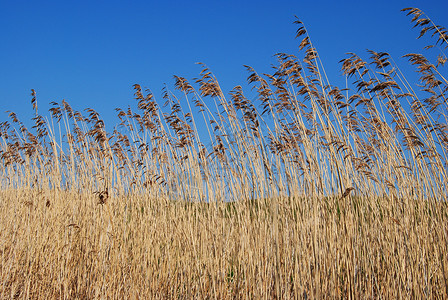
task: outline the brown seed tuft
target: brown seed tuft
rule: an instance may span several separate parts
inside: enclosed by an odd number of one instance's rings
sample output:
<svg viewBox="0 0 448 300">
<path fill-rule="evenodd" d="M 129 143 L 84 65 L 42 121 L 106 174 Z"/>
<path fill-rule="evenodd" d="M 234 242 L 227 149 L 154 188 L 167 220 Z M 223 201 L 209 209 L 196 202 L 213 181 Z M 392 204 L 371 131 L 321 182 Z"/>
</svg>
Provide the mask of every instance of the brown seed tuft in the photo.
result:
<svg viewBox="0 0 448 300">
<path fill-rule="evenodd" d="M 342 195 L 341 198 L 342 199 L 347 198 L 345 197 L 349 196 L 350 192 L 355 189 L 352 187 L 350 187 L 346 189 Z"/>
<path fill-rule="evenodd" d="M 105 189 L 107 190 L 100 192 L 96 192 L 98 193 L 98 197 L 99 199 L 98 204 L 102 204 L 100 205 L 106 204 L 106 202 L 108 198 L 108 188 Z"/>
</svg>

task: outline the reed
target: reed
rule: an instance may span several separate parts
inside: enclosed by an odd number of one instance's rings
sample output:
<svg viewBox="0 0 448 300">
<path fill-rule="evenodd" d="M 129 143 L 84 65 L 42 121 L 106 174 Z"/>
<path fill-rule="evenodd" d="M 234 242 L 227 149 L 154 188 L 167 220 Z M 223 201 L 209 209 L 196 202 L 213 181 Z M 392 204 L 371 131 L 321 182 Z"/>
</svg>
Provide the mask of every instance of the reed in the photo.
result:
<svg viewBox="0 0 448 300">
<path fill-rule="evenodd" d="M 29 130 L 14 112 L 9 112 L 10 121 L 0 123 L 0 298 L 72 299 L 111 298 L 131 299 L 148 298 L 307 298 L 448 298 L 448 262 L 447 157 L 448 145 L 447 102 L 448 82 L 443 72 L 446 57 L 442 50 L 435 64 L 421 54 L 406 55 L 420 77 L 421 88 L 408 82 L 388 53 L 369 51 L 367 61 L 354 53 L 341 60 L 342 70 L 351 87 L 342 89 L 330 84 L 303 22 L 296 20 L 300 52 L 296 55 L 280 53 L 275 56 L 278 62 L 272 74 L 259 74 L 248 65 L 248 82 L 256 93 L 253 102 L 238 85 L 226 94 L 205 64 L 194 83 L 174 75 L 174 91 L 165 90 L 161 101 L 135 83 L 135 106 L 116 110 L 120 122 L 110 131 L 94 108 L 78 112 L 66 102 L 53 103 L 48 118 L 39 114 L 36 91 L 32 90 L 33 126 Z M 431 34 L 443 51 L 448 46 L 446 29 L 436 25 L 421 11 L 415 8 L 405 8 L 421 35 Z"/>
</svg>

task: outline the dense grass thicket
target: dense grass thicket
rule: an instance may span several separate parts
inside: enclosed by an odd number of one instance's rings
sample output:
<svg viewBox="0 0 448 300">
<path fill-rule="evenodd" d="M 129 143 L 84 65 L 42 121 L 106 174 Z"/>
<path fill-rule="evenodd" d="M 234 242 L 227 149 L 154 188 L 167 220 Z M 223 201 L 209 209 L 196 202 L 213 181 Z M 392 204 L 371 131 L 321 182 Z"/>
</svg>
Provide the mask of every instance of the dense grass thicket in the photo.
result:
<svg viewBox="0 0 448 300">
<path fill-rule="evenodd" d="M 248 81 L 257 97 L 246 97 L 241 85 L 224 94 L 210 70 L 204 64 L 198 78 L 191 82 L 176 75 L 174 90 L 164 90 L 162 100 L 135 84 L 136 108 L 116 109 L 120 122 L 107 133 L 104 122 L 95 110 L 75 111 L 67 102 L 53 103 L 48 116 L 39 114 L 36 92 L 32 89 L 33 127 L 28 130 L 13 111 L 8 113 L 11 121 L 0 124 L 0 298 L 79 299 L 104 298 L 122 299 L 161 298 L 185 299 L 196 298 L 286 298 L 448 298 L 448 248 L 447 171 L 448 131 L 447 112 L 448 85 L 445 66 L 448 31 L 436 25 L 418 9 L 404 9 L 423 35 L 432 35 L 436 43 L 424 51 L 435 51 L 437 58 L 433 63 L 422 54 L 405 54 L 419 75 L 419 82 L 409 82 L 386 52 L 369 51 L 367 61 L 354 53 L 341 60 L 342 74 L 347 77 L 348 87 L 341 88 L 331 85 L 303 24 L 297 19 L 298 55 L 276 54 L 277 64 L 272 74 L 259 74 L 250 67 Z"/>
</svg>

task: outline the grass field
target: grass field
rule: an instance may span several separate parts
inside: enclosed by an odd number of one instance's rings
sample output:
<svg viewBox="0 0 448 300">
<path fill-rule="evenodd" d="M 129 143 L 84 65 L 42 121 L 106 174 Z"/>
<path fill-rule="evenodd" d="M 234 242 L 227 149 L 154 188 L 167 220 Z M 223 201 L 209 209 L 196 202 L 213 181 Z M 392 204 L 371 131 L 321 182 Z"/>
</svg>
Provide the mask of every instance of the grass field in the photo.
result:
<svg viewBox="0 0 448 300">
<path fill-rule="evenodd" d="M 192 85 L 185 78 L 175 77 L 174 91 L 166 91 L 161 101 L 135 84 L 136 109 L 116 109 L 120 123 L 107 133 L 103 119 L 91 108 L 83 113 L 75 110 L 66 102 L 54 103 L 48 117 L 39 114 L 36 93 L 32 89 L 33 125 L 29 130 L 12 111 L 9 115 L 12 121 L 0 123 L 0 299 L 90 299 L 94 298 L 129 299 L 190 299 L 194 298 L 269 299 L 372 298 L 378 299 L 431 298 L 448 298 L 448 250 L 447 167 L 448 135 L 447 110 L 448 85 L 443 51 L 433 63 L 421 54 L 406 55 L 420 77 L 420 82 L 409 83 L 387 53 L 370 51 L 367 61 L 352 53 L 341 61 L 343 75 L 347 76 L 348 89 L 331 86 L 303 24 L 296 20 L 299 55 L 277 54 L 278 64 L 272 74 L 259 74 L 250 67 L 248 81 L 256 93 L 255 101 L 246 96 L 241 85 L 225 94 L 206 65 Z M 406 9 L 422 34 L 432 35 L 438 49 L 447 50 L 447 29 L 435 25 L 419 9 Z"/>
</svg>

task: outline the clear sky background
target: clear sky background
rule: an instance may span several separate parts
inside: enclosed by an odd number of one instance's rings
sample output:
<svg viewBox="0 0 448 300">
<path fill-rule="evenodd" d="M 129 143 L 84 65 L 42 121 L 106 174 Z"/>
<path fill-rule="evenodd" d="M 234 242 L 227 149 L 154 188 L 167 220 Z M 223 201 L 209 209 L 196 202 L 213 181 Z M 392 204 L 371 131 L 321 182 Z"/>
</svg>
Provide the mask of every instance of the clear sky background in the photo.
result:
<svg viewBox="0 0 448 300">
<path fill-rule="evenodd" d="M 416 40 L 420 30 L 413 29 L 409 19 L 400 9 L 407 7 L 417 7 L 425 11 L 436 24 L 448 27 L 448 0 L 402 1 L 395 0 L 383 1 L 288 1 L 284 0 L 272 1 L 168 1 L 44 1 L 0 0 L 0 121 L 8 120 L 6 110 L 15 111 L 23 122 L 33 117 L 30 92 L 32 88 L 37 92 L 40 114 L 48 115 L 49 102 L 66 100 L 77 110 L 93 107 L 105 120 L 108 131 L 115 125 L 115 107 L 125 108 L 129 105 L 134 105 L 132 84 L 138 83 L 151 89 L 162 104 L 161 91 L 165 83 L 173 90 L 173 75 L 183 76 L 192 81 L 202 69 L 195 62 L 202 62 L 208 65 L 218 79 L 223 90 L 227 92 L 237 85 L 245 86 L 248 73 L 242 65 L 250 65 L 260 73 L 269 72 L 271 64 L 275 63 L 274 54 L 280 52 L 297 54 L 299 41 L 294 39 L 297 26 L 293 24 L 295 14 L 304 22 L 317 49 L 332 83 L 342 82 L 339 62 L 347 52 L 355 52 L 367 59 L 366 49 L 389 52 L 400 65 L 407 65 L 402 55 L 413 52 L 422 53 L 426 41 Z"/>
</svg>

